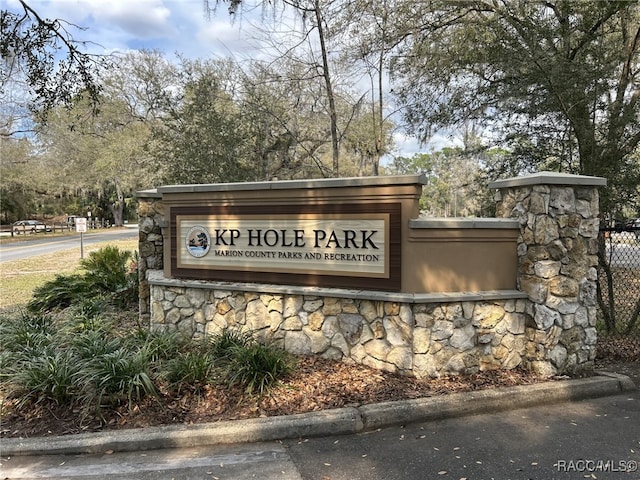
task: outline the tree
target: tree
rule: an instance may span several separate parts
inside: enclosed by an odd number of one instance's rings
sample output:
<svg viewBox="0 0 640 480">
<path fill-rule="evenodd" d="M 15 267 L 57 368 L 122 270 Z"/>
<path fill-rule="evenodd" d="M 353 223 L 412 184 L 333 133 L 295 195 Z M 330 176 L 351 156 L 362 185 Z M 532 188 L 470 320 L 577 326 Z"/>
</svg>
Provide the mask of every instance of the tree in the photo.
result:
<svg viewBox="0 0 640 480">
<path fill-rule="evenodd" d="M 362 105 L 354 107 L 343 142 L 346 157 L 349 162 L 342 162 L 355 165 L 354 176 L 361 176 L 378 175 L 381 156 L 389 151 L 393 144 L 392 134 L 393 128 L 392 122 L 379 117 L 380 111 L 376 102 L 366 103 L 361 101 Z"/>
<path fill-rule="evenodd" d="M 58 108 L 51 110 L 48 122 L 42 124 L 38 131 L 42 154 L 38 160 L 49 168 L 47 190 L 61 195 L 68 191 L 77 196 L 83 197 L 84 203 L 79 208 L 91 210 L 96 217 L 101 206 L 102 216 L 111 215 L 116 226 L 122 225 L 127 198 L 131 198 L 135 190 L 149 187 L 148 182 L 153 182 L 153 172 L 148 165 L 148 156 L 145 151 L 150 134 L 147 124 L 132 116 L 129 106 L 120 99 L 102 97 L 99 115 L 92 115 L 90 101 L 78 98 L 73 108 Z M 72 129 L 68 128 L 71 123 L 77 125 Z"/>
<path fill-rule="evenodd" d="M 12 12 L 4 9 L 0 11 L 0 96 L 3 104 L 15 106 L 18 99 L 23 112 L 17 113 L 19 109 L 13 108 L 11 115 L 3 114 L 3 124 L 0 130 L 0 134 L 9 135 L 22 132 L 30 127 L 19 121 L 26 119 L 26 110 L 39 113 L 42 121 L 53 107 L 60 104 L 71 105 L 75 96 L 83 92 L 90 98 L 93 108 L 97 107 L 101 87 L 98 78 L 98 70 L 106 64 L 105 57 L 88 54 L 83 51 L 85 43 L 75 40 L 69 30 L 77 27 L 60 19 L 44 19 L 23 0 L 18 0 L 22 11 Z M 14 95 L 9 98 L 8 93 L 16 83 L 27 90 L 28 95 L 24 97 Z"/>
<path fill-rule="evenodd" d="M 547 168 L 608 178 L 611 188 L 603 196 L 604 207 L 609 209 L 628 187 L 637 185 L 640 178 L 637 163 L 628 161 L 640 142 L 640 9 L 637 1 L 589 1 L 575 2 L 567 0 L 516 2 L 505 0 L 436 1 L 423 3 L 403 2 L 397 15 L 413 14 L 415 27 L 400 25 L 395 32 L 396 38 L 404 38 L 402 51 L 394 65 L 394 74 L 398 81 L 396 91 L 406 110 L 406 117 L 415 132 L 425 139 L 433 129 L 455 126 L 470 119 L 480 122 L 496 136 L 495 141 L 511 147 L 515 154 L 528 157 L 530 169 Z"/>
<path fill-rule="evenodd" d="M 388 88 L 388 71 L 390 58 L 395 46 L 390 42 L 389 33 L 392 27 L 392 20 L 394 13 L 394 0 L 360 0 L 345 2 L 338 12 L 337 30 L 345 32 L 342 50 L 343 59 L 354 66 L 361 65 L 356 70 L 365 73 L 371 85 L 369 94 L 370 98 L 370 126 L 371 136 L 361 145 L 368 151 L 371 174 L 378 175 L 380 158 L 388 152 L 391 146 L 391 136 L 389 132 L 392 124 L 386 103 Z"/>
<path fill-rule="evenodd" d="M 431 217 L 464 217 L 477 216 L 481 213 L 483 206 L 482 202 L 486 191 L 483 172 L 486 164 L 480 157 L 466 153 L 464 149 L 458 147 L 447 148 L 430 153 L 416 154 L 409 158 L 397 156 L 389 166 L 390 173 L 402 175 L 413 174 L 425 175 L 426 181 L 420 201 L 420 208 L 423 215 Z"/>
<path fill-rule="evenodd" d="M 225 90 L 225 78 L 219 74 L 220 65 L 214 62 L 186 62 L 183 66 L 184 82 L 181 87 L 182 97 L 162 121 L 160 126 L 154 129 L 154 153 L 159 162 L 164 165 L 164 181 L 182 183 L 208 183 L 241 181 L 253 179 L 257 172 L 254 167 L 246 161 L 247 138 L 245 134 L 245 124 L 231 94 Z"/>
<path fill-rule="evenodd" d="M 128 52 L 118 56 L 118 67 L 106 71 L 102 77 L 103 85 L 103 94 L 108 97 L 121 99 L 129 108 L 131 117 L 143 121 L 154 122 L 167 115 L 179 100 L 179 94 L 176 90 L 176 86 L 180 83 L 180 64 L 183 60 L 178 56 L 177 61 L 171 62 L 158 50 L 140 50 Z"/>
<path fill-rule="evenodd" d="M 37 187 L 35 175 L 30 174 L 29 167 L 33 146 L 29 140 L 25 138 L 0 137 L 0 177 L 2 181 L 0 185 L 0 203 L 1 221 L 10 223 L 27 217 L 34 210 L 34 193 Z"/>
<path fill-rule="evenodd" d="M 250 145 L 250 152 L 259 166 L 259 179 L 268 180 L 274 178 L 287 179 L 331 176 L 332 171 L 331 164 L 323 161 L 328 152 L 329 136 L 326 127 L 326 116 L 322 108 L 318 108 L 324 97 L 321 86 L 314 82 L 308 82 L 304 75 L 306 70 L 299 63 L 286 58 L 281 58 L 272 63 L 253 61 L 243 68 L 238 64 L 242 76 L 237 94 L 236 102 L 242 113 L 242 118 L 245 123 L 247 140 Z"/>
<path fill-rule="evenodd" d="M 269 62 L 253 61 L 242 69 L 240 87 L 236 89 L 236 102 L 242 111 L 242 117 L 247 126 L 247 139 L 261 167 L 260 179 L 329 177 L 334 175 L 331 136 L 327 126 L 326 97 L 323 85 L 309 79 L 307 66 L 293 58 L 282 57 Z M 334 91 L 335 105 L 338 120 L 340 145 L 340 175 L 377 175 L 380 154 L 378 138 L 382 138 L 385 153 L 392 144 L 391 137 L 392 123 L 386 120 L 380 128 L 372 118 L 372 106 L 364 100 L 365 95 L 346 90 L 337 85 Z"/>
<path fill-rule="evenodd" d="M 337 30 L 332 29 L 332 23 L 341 5 L 341 1 L 331 0 L 280 0 L 283 6 L 294 11 L 302 21 L 302 28 L 293 28 L 286 35 L 289 41 L 280 52 L 279 57 L 291 60 L 294 56 L 302 64 L 306 64 L 306 72 L 304 76 L 308 81 L 314 82 L 321 79 L 325 96 L 322 107 L 327 111 L 331 144 L 332 164 L 331 175 L 337 177 L 340 173 L 341 136 L 336 93 L 336 78 L 332 63 L 333 54 L 331 47 L 338 34 Z M 239 11 L 240 7 L 247 4 L 241 0 L 229 0 L 229 11 L 233 16 Z M 260 0 L 257 2 L 265 6 L 269 6 L 275 10 L 277 2 L 272 3 L 268 1 Z M 273 47 L 278 51 L 283 41 L 280 37 Z M 209 1 L 204 0 L 205 10 L 210 11 Z M 299 55 L 299 51 L 305 51 L 305 55 Z"/>
</svg>

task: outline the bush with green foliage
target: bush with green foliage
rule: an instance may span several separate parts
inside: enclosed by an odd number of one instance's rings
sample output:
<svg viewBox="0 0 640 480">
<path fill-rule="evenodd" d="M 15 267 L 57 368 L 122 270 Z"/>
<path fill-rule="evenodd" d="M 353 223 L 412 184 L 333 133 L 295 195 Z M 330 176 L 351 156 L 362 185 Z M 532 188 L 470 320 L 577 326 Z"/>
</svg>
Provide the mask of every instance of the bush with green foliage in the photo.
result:
<svg viewBox="0 0 640 480">
<path fill-rule="evenodd" d="M 97 251 L 91 252 L 88 257 L 80 262 L 86 272 L 85 277 L 88 282 L 104 291 L 116 291 L 124 287 L 128 284 L 128 263 L 132 258 L 132 251 L 123 251 L 114 246 L 106 246 Z"/>
<path fill-rule="evenodd" d="M 248 333 L 237 330 L 224 330 L 220 334 L 194 342 L 177 332 L 157 332 L 119 324 L 118 316 L 109 313 L 110 303 L 103 297 L 87 299 L 56 315 L 25 312 L 18 318 L 0 315 L 0 340 L 3 346 L 0 356 L 0 390 L 6 399 L 14 399 L 19 408 L 37 404 L 55 404 L 80 411 L 83 419 L 92 418 L 102 419 L 104 410 L 125 405 L 131 407 L 145 398 L 158 395 L 159 391 L 202 393 L 206 386 L 240 386 L 248 394 L 266 394 L 273 385 L 294 369 L 293 357 L 283 350 L 272 345 L 260 344 Z"/>
<path fill-rule="evenodd" d="M 265 394 L 278 379 L 288 374 L 293 370 L 294 364 L 290 355 L 284 350 L 256 342 L 252 342 L 247 345 L 234 348 L 229 361 L 225 368 L 223 377 L 229 386 L 240 385 L 250 395 L 254 393 Z"/>
<path fill-rule="evenodd" d="M 27 305 L 27 309 L 31 312 L 35 313 L 40 312 L 49 312 L 58 309 L 64 309 L 79 301 L 86 296 L 91 294 L 93 289 L 89 283 L 80 275 L 58 275 L 53 279 L 34 289 L 32 298 Z"/>
<path fill-rule="evenodd" d="M 59 275 L 35 289 L 31 300 L 26 307 L 32 312 L 47 312 L 66 308 L 81 302 L 85 299 L 97 296 L 107 297 L 110 301 L 122 307 L 135 303 L 138 297 L 137 255 L 129 251 L 123 251 L 111 245 L 90 253 L 88 258 L 81 260 L 81 265 L 84 270 L 83 274 Z"/>
</svg>

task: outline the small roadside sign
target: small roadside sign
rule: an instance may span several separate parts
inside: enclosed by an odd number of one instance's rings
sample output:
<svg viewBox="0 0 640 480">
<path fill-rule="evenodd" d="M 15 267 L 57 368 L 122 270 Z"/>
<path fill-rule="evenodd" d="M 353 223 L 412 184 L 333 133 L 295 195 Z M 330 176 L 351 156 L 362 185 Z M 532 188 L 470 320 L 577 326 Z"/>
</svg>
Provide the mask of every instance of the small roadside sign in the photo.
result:
<svg viewBox="0 0 640 480">
<path fill-rule="evenodd" d="M 76 232 L 79 233 L 86 233 L 87 231 L 87 219 L 83 217 L 79 217 L 75 219 Z"/>
<path fill-rule="evenodd" d="M 77 217 L 75 220 L 76 232 L 81 234 L 80 235 L 81 258 L 82 259 L 84 259 L 83 236 L 83 233 L 87 233 L 87 218 L 81 217 Z"/>
</svg>

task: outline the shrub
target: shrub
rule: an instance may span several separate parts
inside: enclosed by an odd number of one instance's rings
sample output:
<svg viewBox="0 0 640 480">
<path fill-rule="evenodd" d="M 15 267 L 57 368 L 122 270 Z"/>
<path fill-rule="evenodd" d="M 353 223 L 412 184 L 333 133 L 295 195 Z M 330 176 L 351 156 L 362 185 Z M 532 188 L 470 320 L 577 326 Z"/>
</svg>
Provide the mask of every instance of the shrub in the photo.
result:
<svg viewBox="0 0 640 480">
<path fill-rule="evenodd" d="M 121 348 L 96 357 L 85 363 L 79 377 L 83 392 L 82 397 L 82 404 L 87 408 L 97 408 L 98 413 L 103 406 L 116 406 L 126 401 L 130 405 L 148 395 L 156 395 L 156 389 L 150 374 L 151 370 L 149 360 L 142 351 L 135 351 L 125 348 Z"/>
<path fill-rule="evenodd" d="M 93 286 L 103 291 L 115 292 L 127 286 L 128 282 L 128 263 L 132 257 L 132 252 L 128 251 L 123 251 L 113 246 L 107 246 L 89 254 L 88 258 L 81 260 L 80 264 L 86 272 L 85 279 Z"/>
<path fill-rule="evenodd" d="M 85 277 L 94 289 L 116 294 L 112 297 L 122 307 L 135 302 L 138 298 L 138 291 L 137 252 L 124 251 L 112 246 L 107 246 L 97 251 L 91 252 L 87 259 L 81 260 L 81 266 L 86 270 Z"/>
<path fill-rule="evenodd" d="M 186 388 L 192 390 L 196 393 L 202 391 L 205 385 L 213 383 L 216 379 L 215 358 L 208 352 L 204 349 L 197 349 L 197 350 L 185 352 L 168 361 L 165 367 L 165 379 L 169 382 L 170 386 L 179 392 Z"/>
<path fill-rule="evenodd" d="M 27 304 L 27 308 L 30 312 L 37 313 L 49 312 L 58 309 L 64 309 L 79 301 L 84 297 L 92 293 L 92 288 L 81 275 L 57 275 L 55 278 L 34 289 L 33 295 L 31 301 Z"/>
<path fill-rule="evenodd" d="M 34 290 L 32 299 L 27 306 L 28 310 L 32 312 L 46 312 L 69 307 L 84 302 L 97 296 L 101 298 L 92 308 L 104 307 L 109 302 L 114 302 L 123 307 L 137 301 L 138 293 L 137 268 L 133 268 L 130 264 L 133 256 L 132 252 L 120 250 L 116 247 L 108 246 L 90 253 L 88 258 L 81 261 L 81 265 L 85 270 L 85 274 L 59 275 Z"/>
<path fill-rule="evenodd" d="M 291 372 L 294 366 L 293 358 L 288 352 L 271 345 L 265 345 L 252 341 L 250 344 L 233 348 L 230 360 L 225 370 L 224 378 L 230 386 L 241 385 L 249 395 L 255 393 L 262 394 L 268 393 L 270 389 L 278 380 Z"/>
</svg>

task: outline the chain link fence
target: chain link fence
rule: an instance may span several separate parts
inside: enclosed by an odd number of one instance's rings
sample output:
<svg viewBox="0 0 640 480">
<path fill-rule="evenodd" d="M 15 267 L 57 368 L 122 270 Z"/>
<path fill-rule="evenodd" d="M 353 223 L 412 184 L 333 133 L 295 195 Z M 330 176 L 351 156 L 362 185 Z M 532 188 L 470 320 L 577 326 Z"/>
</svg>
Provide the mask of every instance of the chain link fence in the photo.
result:
<svg viewBox="0 0 640 480">
<path fill-rule="evenodd" d="M 640 227 L 620 226 L 601 228 L 599 239 L 599 262 L 598 305 L 599 357 L 614 361 L 640 361 Z"/>
</svg>

